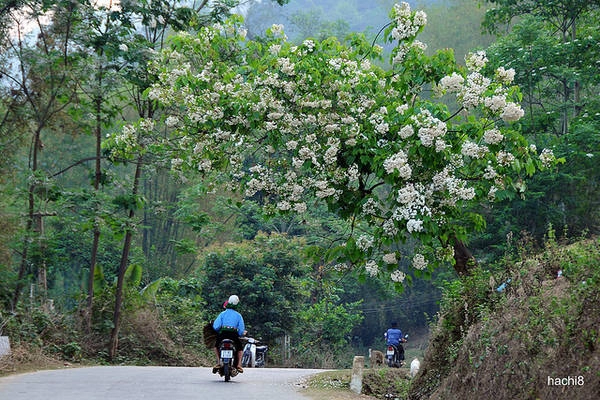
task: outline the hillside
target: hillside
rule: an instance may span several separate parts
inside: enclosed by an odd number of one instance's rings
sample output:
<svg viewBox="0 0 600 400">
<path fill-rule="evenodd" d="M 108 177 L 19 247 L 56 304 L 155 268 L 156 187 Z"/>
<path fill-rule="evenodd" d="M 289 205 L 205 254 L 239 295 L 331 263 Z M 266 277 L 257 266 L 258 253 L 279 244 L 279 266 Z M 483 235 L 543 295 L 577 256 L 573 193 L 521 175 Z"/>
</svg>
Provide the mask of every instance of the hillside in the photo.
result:
<svg viewBox="0 0 600 400">
<path fill-rule="evenodd" d="M 432 329 L 431 340 L 420 373 L 412 384 L 408 399 L 479 399 L 483 398 L 506 399 L 597 399 L 600 387 L 600 239 L 581 242 L 564 247 L 551 243 L 542 254 L 508 266 L 506 275 L 501 280 L 486 271 L 480 271 L 462 283 L 448 288 L 437 325 Z M 504 282 L 508 282 L 504 291 L 496 290 Z"/>
<path fill-rule="evenodd" d="M 374 38 L 378 31 L 389 22 L 388 15 L 394 4 L 401 1 L 385 0 L 370 2 L 355 0 L 330 0 L 326 1 L 304 0 L 293 0 L 281 7 L 274 2 L 260 1 L 245 7 L 240 7 L 237 11 L 244 15 L 250 36 L 263 35 L 266 29 L 275 23 L 284 25 L 286 33 L 292 41 L 298 42 L 307 37 L 322 37 L 334 36 L 342 38 L 350 32 L 365 32 L 369 38 Z M 474 49 L 488 46 L 492 41 L 492 37 L 482 34 L 480 25 L 486 7 L 470 0 L 422 0 L 418 1 L 409 1 L 412 9 L 426 11 L 428 18 L 428 23 L 420 37 L 431 49 L 453 48 L 458 60 L 463 60 L 465 54 Z"/>
</svg>

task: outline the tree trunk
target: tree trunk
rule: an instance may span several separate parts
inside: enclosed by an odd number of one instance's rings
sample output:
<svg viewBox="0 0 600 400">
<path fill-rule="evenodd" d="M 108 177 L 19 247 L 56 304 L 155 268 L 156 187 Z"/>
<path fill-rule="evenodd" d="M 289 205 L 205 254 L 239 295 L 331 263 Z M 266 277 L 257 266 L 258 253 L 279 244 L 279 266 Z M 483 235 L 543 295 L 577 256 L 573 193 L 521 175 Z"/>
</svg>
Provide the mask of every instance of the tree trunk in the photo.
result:
<svg viewBox="0 0 600 400">
<path fill-rule="evenodd" d="M 473 268 L 477 266 L 477 262 L 475 258 L 470 251 L 463 242 L 454 237 L 453 242 L 455 264 L 454 267 L 459 276 L 466 276 L 470 275 Z"/>
<path fill-rule="evenodd" d="M 582 108 L 580 103 L 581 99 L 581 94 L 580 96 L 581 88 L 581 84 L 579 79 L 576 79 L 574 83 L 574 118 L 579 116 L 581 112 Z M 573 20 L 571 26 L 572 24 L 571 31 L 571 40 L 573 43 L 577 42 L 577 25 L 576 20 Z"/>
<path fill-rule="evenodd" d="M 85 317 L 85 323 L 87 332 L 91 334 L 92 328 L 93 307 L 94 291 L 94 278 L 97 261 L 97 257 L 99 244 L 100 232 L 99 228 L 96 223 L 94 225 L 93 240 L 91 252 L 90 267 L 88 278 L 87 287 L 87 297 Z"/>
<path fill-rule="evenodd" d="M 123 300 L 123 288 L 125 272 L 126 272 L 128 264 L 128 259 L 133 235 L 133 231 L 132 227 L 128 227 L 126 233 L 118 272 L 117 285 L 115 297 L 115 304 L 113 318 L 113 328 L 112 328 L 108 351 L 110 360 L 114 359 L 117 353 L 118 345 L 121 316 L 121 308 Z M 142 167 L 142 156 L 140 155 L 136 163 L 135 175 L 133 183 L 132 193 L 134 197 L 138 194 L 138 190 Z M 135 215 L 135 211 L 132 207 L 129 211 L 128 219 L 130 224 L 133 224 L 133 219 Z"/>
<path fill-rule="evenodd" d="M 28 210 L 27 219 L 20 264 L 17 282 L 13 296 L 12 309 L 16 310 L 23 287 L 23 280 L 27 272 L 29 261 L 29 248 L 33 237 L 33 233 L 36 228 L 34 225 L 35 211 L 35 191 L 37 187 L 34 179 L 28 190 Z M 38 127 L 33 136 L 30 153 L 30 168 L 32 177 L 38 169 L 38 151 L 41 147 L 41 133 L 42 127 Z"/>
<path fill-rule="evenodd" d="M 87 299 L 85 320 L 87 332 L 91 333 L 92 326 L 94 287 L 94 275 L 97 262 L 97 258 L 100 234 L 100 229 L 97 221 L 94 221 L 93 241 L 92 245 L 89 272 L 87 287 Z M 97 196 L 102 176 L 101 164 L 102 126 L 102 95 L 97 95 L 95 99 L 95 109 L 96 117 L 95 136 L 96 140 L 95 165 L 94 192 Z M 103 68 L 99 69 L 97 82 L 99 91 L 102 86 Z"/>
</svg>

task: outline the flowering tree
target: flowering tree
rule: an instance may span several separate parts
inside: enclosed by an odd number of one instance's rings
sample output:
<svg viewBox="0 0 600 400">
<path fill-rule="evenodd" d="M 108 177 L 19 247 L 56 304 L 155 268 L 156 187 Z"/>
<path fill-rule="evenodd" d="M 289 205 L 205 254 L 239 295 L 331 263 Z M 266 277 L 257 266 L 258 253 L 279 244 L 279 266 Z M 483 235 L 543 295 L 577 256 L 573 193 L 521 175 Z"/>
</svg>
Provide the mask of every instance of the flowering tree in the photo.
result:
<svg viewBox="0 0 600 400">
<path fill-rule="evenodd" d="M 398 283 L 407 275 L 397 267 L 402 256 L 395 245 L 412 237 L 419 241 L 418 253 L 408 256 L 417 272 L 451 260 L 459 273 L 466 273 L 473 259 L 463 243 L 470 231 L 484 229 L 482 216 L 464 211 L 470 204 L 494 201 L 525 189 L 522 178 L 556 162 L 548 149 L 539 154 L 512 125 L 522 117 L 518 88 L 511 86 L 514 70 L 486 71 L 486 56 L 482 51 L 467 56 L 465 68 L 457 65 L 449 49 L 427 57 L 424 44 L 415 39 L 427 21 L 425 13 L 411 10 L 406 2 L 391 9 L 391 22 L 385 31 L 387 41 L 394 43 L 390 69 L 382 69 L 371 61 L 381 57 L 382 47 L 370 45 L 361 35 L 354 35 L 345 45 L 332 38 L 322 41 L 306 40 L 298 46 L 288 42 L 281 25 L 268 29 L 265 40 L 247 41 L 239 17 L 203 30 L 196 37 L 184 33 L 172 39 L 170 48 L 160 53 L 153 66 L 160 81 L 148 90 L 148 97 L 161 102 L 169 111 L 163 123 L 171 132 L 172 168 L 182 174 L 190 169 L 225 179 L 250 197 L 259 193 L 270 200 L 265 207 L 278 212 L 305 213 L 313 201 L 323 201 L 342 218 L 367 224 L 372 228 L 368 234 L 354 230 L 335 254 L 339 262 L 362 267 L 370 275 L 385 274 Z"/>
</svg>

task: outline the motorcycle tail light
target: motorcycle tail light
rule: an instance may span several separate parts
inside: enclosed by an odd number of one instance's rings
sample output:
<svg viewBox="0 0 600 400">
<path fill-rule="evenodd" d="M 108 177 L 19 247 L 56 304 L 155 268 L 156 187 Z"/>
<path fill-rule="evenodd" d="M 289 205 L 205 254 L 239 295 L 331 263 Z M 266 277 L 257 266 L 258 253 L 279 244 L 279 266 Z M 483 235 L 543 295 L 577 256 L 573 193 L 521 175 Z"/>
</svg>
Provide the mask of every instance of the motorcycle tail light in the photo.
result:
<svg viewBox="0 0 600 400">
<path fill-rule="evenodd" d="M 223 343 L 223 348 L 227 349 L 231 349 L 232 348 L 232 344 L 227 342 L 225 343 Z"/>
<path fill-rule="evenodd" d="M 395 350 L 394 349 L 393 346 L 388 346 L 388 350 L 391 351 Z"/>
</svg>

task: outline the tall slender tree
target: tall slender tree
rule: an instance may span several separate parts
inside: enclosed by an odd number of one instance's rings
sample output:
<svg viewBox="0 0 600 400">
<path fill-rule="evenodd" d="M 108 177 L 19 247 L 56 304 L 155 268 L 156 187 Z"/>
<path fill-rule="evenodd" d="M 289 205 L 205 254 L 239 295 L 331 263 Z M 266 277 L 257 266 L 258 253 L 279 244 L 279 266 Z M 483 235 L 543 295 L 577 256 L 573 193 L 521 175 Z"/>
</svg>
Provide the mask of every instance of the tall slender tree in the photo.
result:
<svg viewBox="0 0 600 400">
<path fill-rule="evenodd" d="M 11 104 L 10 112 L 16 113 L 27 121 L 27 132 L 30 140 L 28 174 L 27 204 L 20 264 L 18 268 L 18 280 L 13 294 L 12 307 L 16 307 L 25 282 L 24 278 L 32 265 L 33 244 L 38 242 L 40 251 L 35 268 L 42 295 L 45 296 L 46 282 L 46 271 L 43 251 L 44 245 L 43 229 L 45 216 L 51 215 L 43 206 L 49 198 L 48 193 L 52 185 L 49 172 L 41 168 L 40 156 L 44 148 L 44 134 L 51 132 L 76 94 L 74 88 L 76 80 L 73 75 L 75 60 L 72 55 L 69 45 L 77 19 L 72 5 L 68 3 L 51 6 L 53 13 L 48 18 L 46 5 L 36 2 L 22 2 L 20 8 L 5 6 L 3 16 L 13 29 L 5 38 L 4 55 L 6 61 L 3 65 L 1 73 L 5 86 L 10 88 Z M 7 114 L 5 120 L 18 121 Z"/>
<path fill-rule="evenodd" d="M 126 59 L 130 60 L 123 70 L 130 101 L 141 122 L 133 125 L 126 125 L 121 133 L 114 137 L 113 147 L 118 149 L 112 154 L 118 158 L 131 160 L 134 164 L 134 174 L 128 203 L 128 219 L 121 260 L 118 270 L 117 286 L 113 324 L 109 346 L 109 356 L 112 360 L 117 354 L 123 296 L 123 282 L 136 223 L 136 213 L 144 202 L 141 196 L 142 173 L 145 164 L 151 157 L 164 136 L 162 132 L 154 133 L 155 120 L 165 117 L 160 112 L 159 103 L 144 94 L 154 84 L 157 78 L 156 74 L 147 67 L 155 52 L 162 50 L 166 44 L 165 41 L 170 31 L 186 31 L 198 29 L 201 25 L 222 21 L 239 2 L 203 2 L 187 7 L 185 2 L 178 0 L 162 0 L 120 4 L 123 12 L 129 15 L 129 25 L 137 29 L 131 33 Z M 277 0 L 278 4 L 284 4 L 285 0 Z"/>
</svg>

